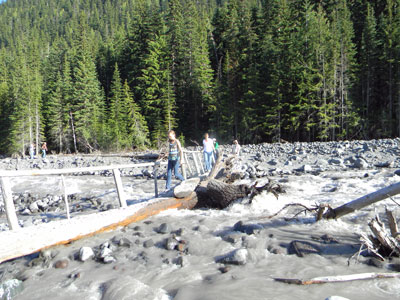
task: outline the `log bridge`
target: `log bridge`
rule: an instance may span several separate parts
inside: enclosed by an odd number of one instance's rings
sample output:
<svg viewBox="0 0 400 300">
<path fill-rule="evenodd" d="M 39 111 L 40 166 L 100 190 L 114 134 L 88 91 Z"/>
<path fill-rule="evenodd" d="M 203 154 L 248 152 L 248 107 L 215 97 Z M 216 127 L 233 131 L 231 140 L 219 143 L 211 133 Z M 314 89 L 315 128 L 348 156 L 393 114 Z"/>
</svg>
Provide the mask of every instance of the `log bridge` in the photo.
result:
<svg viewBox="0 0 400 300">
<path fill-rule="evenodd" d="M 184 198 L 158 198 L 158 171 L 160 166 L 168 163 L 157 161 L 148 163 L 101 166 L 78 168 L 43 170 L 32 170 L 0 171 L 0 183 L 6 215 L 10 230 L 0 232 L 0 263 L 12 259 L 26 255 L 57 245 L 67 244 L 73 241 L 99 233 L 115 229 L 147 218 L 169 209 L 192 209 L 197 203 L 197 196 L 195 192 Z M 63 196 L 66 206 L 66 219 L 22 228 L 19 225 L 12 194 L 10 178 L 25 176 L 45 176 L 48 175 L 60 175 L 61 180 L 64 191 Z M 98 213 L 78 216 L 71 219 L 69 211 L 67 194 L 63 175 L 101 171 L 112 169 L 120 208 Z M 146 202 L 128 206 L 123 188 L 120 172 L 121 169 L 138 168 L 153 167 L 155 197 Z M 202 151 L 184 151 L 182 169 L 183 176 L 199 177 L 206 172 L 201 157 Z"/>
</svg>

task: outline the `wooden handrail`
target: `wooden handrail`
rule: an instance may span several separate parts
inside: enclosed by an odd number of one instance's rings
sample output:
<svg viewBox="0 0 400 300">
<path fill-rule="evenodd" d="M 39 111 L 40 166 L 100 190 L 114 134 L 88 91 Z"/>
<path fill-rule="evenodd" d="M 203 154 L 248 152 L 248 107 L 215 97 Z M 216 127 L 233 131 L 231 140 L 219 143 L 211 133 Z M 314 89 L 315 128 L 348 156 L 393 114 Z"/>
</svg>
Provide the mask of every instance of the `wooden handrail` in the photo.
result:
<svg viewBox="0 0 400 300">
<path fill-rule="evenodd" d="M 127 207 L 126 199 L 123 188 L 119 169 L 147 167 L 153 166 L 155 175 L 155 195 L 158 196 L 157 181 L 157 170 L 158 166 L 167 164 L 167 162 L 163 162 L 155 161 L 157 162 L 135 164 L 113 165 L 77 168 L 59 169 L 30 170 L 0 171 L 0 183 L 7 219 L 10 229 L 13 230 L 20 228 L 16 213 L 11 190 L 11 185 L 9 179 L 10 177 L 31 176 L 56 175 L 90 172 L 97 171 L 112 170 L 113 172 L 120 207 Z M 65 189 L 65 185 L 63 177 L 62 178 L 68 220 L 69 218 L 69 209 Z"/>
<path fill-rule="evenodd" d="M 30 170 L 8 170 L 0 171 L 0 177 L 7 177 L 28 176 L 52 175 L 70 174 L 75 173 L 83 173 L 88 172 L 109 170 L 118 169 L 134 168 L 154 166 L 154 162 L 149 163 L 131 164 L 116 165 L 98 166 L 77 168 L 55 169 Z M 168 163 L 166 162 L 160 162 L 160 164 L 165 165 Z"/>
<path fill-rule="evenodd" d="M 119 169 L 147 167 L 153 167 L 155 191 L 155 196 L 158 197 L 158 191 L 157 178 L 158 174 L 157 170 L 160 165 L 167 165 L 167 162 L 155 161 L 156 162 L 133 164 L 111 165 L 103 166 L 83 167 L 59 169 L 26 170 L 4 170 L 0 171 L 0 187 L 2 192 L 8 223 L 11 230 L 19 229 L 18 219 L 16 213 L 11 190 L 11 185 L 9 179 L 10 177 L 31 176 L 56 175 L 71 174 L 91 172 L 97 171 L 112 170 L 116 187 L 120 207 L 127 207 L 126 198 L 123 188 Z M 192 153 L 198 176 L 201 172 L 199 165 L 203 168 L 201 157 L 197 162 L 197 155 L 203 151 L 194 151 L 182 150 L 186 153 Z M 66 191 L 65 190 L 65 184 L 63 176 L 62 179 L 68 219 L 69 219 L 69 210 Z M 186 173 L 185 166 L 183 166 L 183 172 L 186 179 Z M 188 163 L 187 157 L 184 157 L 182 161 Z"/>
</svg>

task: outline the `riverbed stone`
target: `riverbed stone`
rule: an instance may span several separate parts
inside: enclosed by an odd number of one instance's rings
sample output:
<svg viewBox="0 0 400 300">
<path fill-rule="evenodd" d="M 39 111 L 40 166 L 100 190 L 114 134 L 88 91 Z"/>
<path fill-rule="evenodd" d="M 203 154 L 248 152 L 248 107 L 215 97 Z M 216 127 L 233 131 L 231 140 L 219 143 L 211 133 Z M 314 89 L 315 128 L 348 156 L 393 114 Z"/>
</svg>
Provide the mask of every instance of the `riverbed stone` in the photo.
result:
<svg viewBox="0 0 400 300">
<path fill-rule="evenodd" d="M 223 235 L 223 240 L 230 243 L 234 244 L 240 241 L 242 241 L 242 234 L 237 232 L 231 232 L 224 236 Z"/>
<path fill-rule="evenodd" d="M 54 264 L 54 268 L 59 269 L 63 269 L 67 268 L 69 264 L 69 260 L 67 259 L 63 259 L 56 261 Z"/>
<path fill-rule="evenodd" d="M 353 166 L 354 168 L 365 169 L 369 167 L 369 164 L 364 160 L 366 159 L 360 158 L 355 158 L 353 164 Z"/>
<path fill-rule="evenodd" d="M 217 259 L 217 262 L 227 264 L 241 265 L 245 265 L 247 263 L 248 251 L 247 249 L 243 248 L 239 249 L 237 249 L 229 253 L 221 258 Z"/>
<path fill-rule="evenodd" d="M 168 250 L 174 250 L 178 244 L 179 243 L 175 238 L 171 237 L 167 239 L 166 238 L 165 244 L 165 248 Z"/>
<path fill-rule="evenodd" d="M 123 237 L 119 239 L 118 240 L 116 243 L 118 246 L 123 247 L 128 247 L 128 248 L 132 246 L 132 241 L 131 241 L 128 239 L 124 237 Z"/>
<path fill-rule="evenodd" d="M 37 213 L 39 210 L 39 208 L 36 202 L 34 202 L 29 205 L 29 210 L 33 213 Z"/>
<path fill-rule="evenodd" d="M 305 255 L 314 254 L 321 254 L 321 249 L 316 245 L 312 243 L 306 241 L 302 241 L 296 240 L 290 243 L 287 250 L 289 255 L 295 254 L 300 257 L 304 257 Z"/>
<path fill-rule="evenodd" d="M 170 227 L 167 223 L 163 223 L 155 230 L 157 233 L 164 234 L 169 233 L 171 231 Z"/>
<path fill-rule="evenodd" d="M 151 239 L 147 240 L 143 243 L 143 245 L 145 248 L 149 248 L 154 246 L 154 241 Z"/>
<path fill-rule="evenodd" d="M 113 256 L 109 255 L 108 255 L 104 257 L 103 258 L 103 263 L 108 264 L 115 262 L 116 262 L 116 260 Z"/>
<path fill-rule="evenodd" d="M 261 225 L 255 224 L 244 224 L 244 222 L 242 221 L 238 221 L 233 227 L 233 231 L 237 231 L 245 233 L 250 235 L 260 233 L 263 228 Z"/>
<path fill-rule="evenodd" d="M 83 262 L 94 256 L 94 252 L 93 252 L 92 248 L 88 247 L 81 247 L 79 253 L 79 260 L 81 260 Z"/>
</svg>

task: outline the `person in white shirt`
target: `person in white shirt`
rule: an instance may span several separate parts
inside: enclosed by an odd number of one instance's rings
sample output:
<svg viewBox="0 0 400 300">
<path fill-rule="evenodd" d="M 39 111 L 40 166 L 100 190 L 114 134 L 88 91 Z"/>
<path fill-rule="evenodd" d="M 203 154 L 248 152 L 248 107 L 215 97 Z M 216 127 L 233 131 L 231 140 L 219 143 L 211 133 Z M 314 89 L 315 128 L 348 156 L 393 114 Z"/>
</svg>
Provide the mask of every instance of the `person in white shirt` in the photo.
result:
<svg viewBox="0 0 400 300">
<path fill-rule="evenodd" d="M 205 133 L 203 143 L 203 151 L 205 164 L 206 172 L 210 171 L 211 169 L 212 162 L 212 158 L 214 147 L 214 143 L 212 139 L 210 139 L 208 133 Z"/>
<path fill-rule="evenodd" d="M 236 155 L 234 156 L 239 156 L 241 147 L 238 142 L 239 141 L 235 140 L 233 141 L 232 150 L 232 154 Z"/>
</svg>

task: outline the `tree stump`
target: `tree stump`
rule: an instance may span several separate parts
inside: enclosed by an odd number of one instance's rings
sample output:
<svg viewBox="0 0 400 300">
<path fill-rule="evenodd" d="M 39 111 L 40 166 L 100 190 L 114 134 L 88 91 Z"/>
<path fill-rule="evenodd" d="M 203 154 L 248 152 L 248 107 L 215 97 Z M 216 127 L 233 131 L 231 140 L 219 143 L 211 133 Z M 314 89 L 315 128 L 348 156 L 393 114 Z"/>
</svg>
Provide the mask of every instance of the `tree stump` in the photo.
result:
<svg viewBox="0 0 400 300">
<path fill-rule="evenodd" d="M 247 196 L 250 192 L 250 188 L 246 185 L 235 185 L 227 184 L 223 182 L 217 180 L 211 179 L 208 183 L 206 188 L 199 186 L 196 190 L 198 197 L 198 202 L 197 207 L 203 207 L 223 209 L 230 205 L 234 200 Z"/>
</svg>

